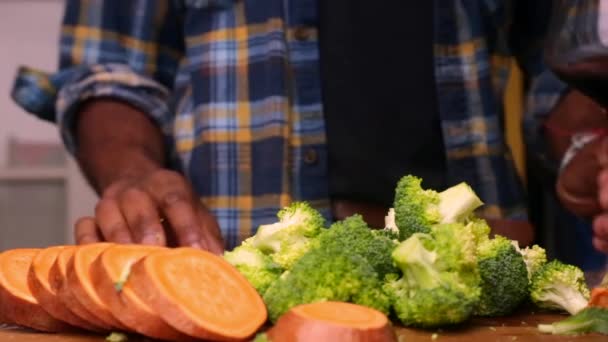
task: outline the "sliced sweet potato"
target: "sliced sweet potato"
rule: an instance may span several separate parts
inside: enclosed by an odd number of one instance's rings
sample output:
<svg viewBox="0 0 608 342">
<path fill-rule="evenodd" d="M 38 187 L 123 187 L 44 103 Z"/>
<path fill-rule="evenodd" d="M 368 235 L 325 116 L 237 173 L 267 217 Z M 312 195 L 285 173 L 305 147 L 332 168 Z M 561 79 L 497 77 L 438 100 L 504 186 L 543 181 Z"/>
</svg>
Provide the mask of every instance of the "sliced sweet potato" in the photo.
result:
<svg viewBox="0 0 608 342">
<path fill-rule="evenodd" d="M 90 271 L 94 286 L 100 298 L 102 298 L 110 308 L 113 315 L 125 326 L 131 330 L 146 336 L 157 339 L 173 341 L 183 341 L 191 339 L 178 331 L 161 319 L 160 315 L 138 298 L 130 286 L 125 286 L 126 280 L 133 264 L 149 254 L 157 251 L 166 250 L 166 248 L 130 244 L 132 245 L 115 245 L 105 250 L 92 265 Z"/>
<path fill-rule="evenodd" d="M 241 340 L 252 336 L 267 319 L 267 312 L 263 301 L 256 291 L 239 271 L 221 257 L 199 249 L 183 247 L 149 254 L 133 265 L 128 279 L 125 285 L 130 287 L 144 302 L 161 315 L 162 319 L 184 334 L 198 338 L 224 341 Z"/>
<path fill-rule="evenodd" d="M 92 244 L 82 245 L 76 248 L 72 257 L 68 262 L 67 269 L 67 284 L 76 299 L 105 326 L 108 326 L 115 330 L 129 331 L 127 327 L 122 324 L 113 316 L 109 307 L 105 301 L 101 299 L 95 290 L 90 274 L 91 265 L 103 251 L 114 245 L 113 243 L 96 243 Z"/>
<path fill-rule="evenodd" d="M 41 250 L 34 258 L 28 274 L 28 284 L 32 293 L 42 308 L 55 318 L 80 328 L 93 331 L 99 329 L 80 318 L 67 308 L 59 298 L 55 289 L 52 288 L 49 279 L 50 269 L 55 262 L 59 253 L 64 249 L 70 247 L 64 246 L 53 246 Z"/>
<path fill-rule="evenodd" d="M 76 246 L 71 246 L 60 251 L 55 262 L 49 272 L 49 279 L 51 288 L 57 295 L 61 303 L 81 319 L 94 328 L 92 330 L 100 332 L 106 332 L 112 330 L 112 327 L 105 325 L 83 306 L 76 298 L 72 292 L 67 282 L 67 266 L 73 255 L 76 248 Z"/>
<path fill-rule="evenodd" d="M 49 315 L 39 304 L 31 292 L 28 285 L 28 273 L 32 261 L 40 249 L 11 249 L 0 254 L 0 311 L 4 317 L 12 323 L 37 330 L 48 332 L 62 332 L 74 330 L 74 327 Z"/>
<path fill-rule="evenodd" d="M 608 308 L 608 288 L 601 287 L 597 287 L 593 289 L 592 289 L 590 298 L 589 302 L 589 306 Z"/>
<path fill-rule="evenodd" d="M 275 326 L 267 332 L 268 339 L 273 342 L 304 342 L 323 341 L 384 342 L 397 341 L 394 331 L 386 315 L 372 308 L 349 303 L 326 301 L 300 305 L 293 308 L 279 318 Z"/>
</svg>

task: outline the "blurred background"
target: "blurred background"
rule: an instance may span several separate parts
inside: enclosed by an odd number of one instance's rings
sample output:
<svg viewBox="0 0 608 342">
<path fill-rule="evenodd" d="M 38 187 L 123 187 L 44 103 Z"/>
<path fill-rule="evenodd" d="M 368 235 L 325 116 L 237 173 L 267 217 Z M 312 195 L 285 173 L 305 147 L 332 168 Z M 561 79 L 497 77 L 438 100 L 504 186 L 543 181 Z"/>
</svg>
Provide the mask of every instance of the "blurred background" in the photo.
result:
<svg viewBox="0 0 608 342">
<path fill-rule="evenodd" d="M 33 247 L 72 242 L 72 224 L 78 217 L 91 214 L 97 198 L 83 178 L 73 161 L 64 151 L 56 127 L 27 114 L 11 101 L 10 92 L 17 67 L 24 64 L 50 71 L 56 70 L 59 28 L 63 7 L 63 0 L 0 0 L 0 211 L 0 250 L 17 247 L 29 246 Z"/>
</svg>

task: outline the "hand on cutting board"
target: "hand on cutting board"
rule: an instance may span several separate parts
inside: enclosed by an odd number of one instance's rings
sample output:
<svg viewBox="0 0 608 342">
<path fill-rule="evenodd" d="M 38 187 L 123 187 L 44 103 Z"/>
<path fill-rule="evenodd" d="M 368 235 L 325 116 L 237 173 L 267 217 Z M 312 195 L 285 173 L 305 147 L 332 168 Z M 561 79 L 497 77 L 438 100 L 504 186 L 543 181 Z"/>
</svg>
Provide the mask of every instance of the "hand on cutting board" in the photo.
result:
<svg viewBox="0 0 608 342">
<path fill-rule="evenodd" d="M 103 241 L 122 243 L 138 243 L 151 245 L 190 246 L 205 249 L 217 254 L 223 253 L 223 244 L 218 223 L 211 213 L 203 206 L 184 177 L 178 173 L 164 169 L 156 169 L 140 177 L 125 177 L 114 182 L 103 191 L 101 198 L 95 209 L 95 217 L 80 218 L 75 226 L 75 236 L 77 243 L 82 244 Z"/>
</svg>

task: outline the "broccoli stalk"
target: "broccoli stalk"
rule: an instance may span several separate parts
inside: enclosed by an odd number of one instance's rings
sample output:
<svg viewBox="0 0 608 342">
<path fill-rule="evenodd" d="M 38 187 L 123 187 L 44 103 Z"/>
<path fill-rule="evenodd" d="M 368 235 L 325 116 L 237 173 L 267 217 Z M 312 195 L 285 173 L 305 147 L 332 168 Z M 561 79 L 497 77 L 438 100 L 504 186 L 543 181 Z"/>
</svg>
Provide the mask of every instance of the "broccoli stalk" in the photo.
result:
<svg viewBox="0 0 608 342">
<path fill-rule="evenodd" d="M 394 208 L 396 225 L 399 229 L 401 242 L 417 232 L 428 233 L 433 225 L 440 223 L 449 223 L 462 222 L 477 208 L 483 204 L 479 198 L 467 183 L 461 183 L 439 193 L 433 190 L 424 190 L 421 185 L 422 180 L 414 176 L 408 175 L 400 179 L 395 190 Z"/>
<path fill-rule="evenodd" d="M 587 306 L 589 297 L 589 291 L 582 270 L 575 266 L 565 264 L 557 260 L 554 260 L 541 267 L 533 277 L 530 286 L 530 298 L 538 307 L 547 309 L 558 310 L 564 310 L 573 315 L 579 312 Z"/>
<path fill-rule="evenodd" d="M 594 332 L 604 334 L 608 334 L 608 309 L 596 307 L 588 307 L 578 313 L 563 320 L 552 324 L 541 324 L 537 326 L 540 332 L 560 335 L 566 335 L 590 333 Z"/>
</svg>

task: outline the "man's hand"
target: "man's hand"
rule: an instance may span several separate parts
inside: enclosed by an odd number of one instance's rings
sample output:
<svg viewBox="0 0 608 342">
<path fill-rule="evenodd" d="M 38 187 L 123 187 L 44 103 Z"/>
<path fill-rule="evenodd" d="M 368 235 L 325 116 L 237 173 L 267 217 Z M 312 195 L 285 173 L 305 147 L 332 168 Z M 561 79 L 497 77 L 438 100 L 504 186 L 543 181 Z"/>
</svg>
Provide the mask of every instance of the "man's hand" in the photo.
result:
<svg viewBox="0 0 608 342">
<path fill-rule="evenodd" d="M 142 178 L 127 178 L 119 180 L 106 189 L 95 209 L 95 217 L 80 219 L 75 226 L 75 237 L 78 244 L 100 241 L 108 241 L 120 243 L 138 243 L 151 245 L 188 246 L 205 249 L 218 254 L 223 253 L 223 244 L 218 223 L 210 213 L 200 202 L 185 179 L 179 174 L 171 171 L 160 169 L 143 176 Z M 164 230 L 163 221 L 169 229 Z"/>
<path fill-rule="evenodd" d="M 197 197 L 188 181 L 180 174 L 164 168 L 164 147 L 162 132 L 146 115 L 137 109 L 113 100 L 97 99 L 82 106 L 76 127 L 78 146 L 76 157 L 84 173 L 101 198 L 95 209 L 95 216 L 79 219 L 75 227 L 75 239 L 80 244 L 101 241 L 162 245 L 199 247 L 218 254 L 223 252 L 223 244 L 218 223 Z"/>
</svg>

